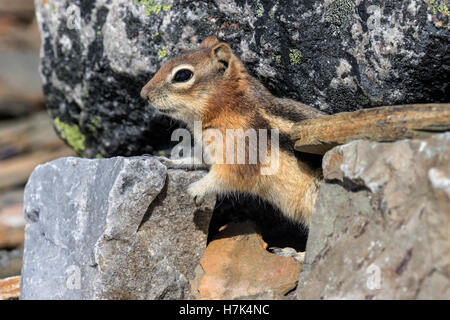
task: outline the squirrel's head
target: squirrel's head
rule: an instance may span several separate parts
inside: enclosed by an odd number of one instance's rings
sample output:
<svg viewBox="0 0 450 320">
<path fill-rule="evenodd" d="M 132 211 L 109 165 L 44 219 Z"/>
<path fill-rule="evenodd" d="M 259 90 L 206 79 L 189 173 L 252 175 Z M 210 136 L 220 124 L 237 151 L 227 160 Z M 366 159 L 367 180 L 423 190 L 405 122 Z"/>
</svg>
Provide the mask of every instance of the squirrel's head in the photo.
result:
<svg viewBox="0 0 450 320">
<path fill-rule="evenodd" d="M 147 84 L 141 89 L 141 96 L 150 101 L 153 106 L 166 115 L 189 123 L 197 120 L 201 120 L 205 110 L 211 102 L 212 97 L 223 94 L 230 90 L 230 86 L 238 91 L 240 81 L 246 79 L 247 72 L 240 60 L 235 56 L 227 43 L 221 42 L 215 37 L 208 37 L 201 43 L 200 48 L 185 52 L 164 64 Z"/>
</svg>

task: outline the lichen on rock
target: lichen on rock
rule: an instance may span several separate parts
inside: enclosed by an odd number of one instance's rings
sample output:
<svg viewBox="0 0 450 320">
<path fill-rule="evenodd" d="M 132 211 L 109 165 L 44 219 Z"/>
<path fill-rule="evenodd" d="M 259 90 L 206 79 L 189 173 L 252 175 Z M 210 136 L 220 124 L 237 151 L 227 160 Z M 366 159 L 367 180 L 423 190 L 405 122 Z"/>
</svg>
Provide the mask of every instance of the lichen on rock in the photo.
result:
<svg viewBox="0 0 450 320">
<path fill-rule="evenodd" d="M 391 0 L 381 2 L 373 0 L 351 1 L 347 0 L 289 1 L 283 3 L 255 0 L 243 1 L 187 2 L 158 0 L 108 1 L 101 0 L 76 2 L 67 0 L 46 2 L 36 0 L 36 10 L 42 36 L 41 74 L 50 115 L 67 123 L 76 124 L 85 136 L 83 155 L 91 158 L 100 153 L 104 156 L 154 154 L 173 145 L 170 140 L 171 131 L 180 125 L 164 117 L 139 96 L 140 90 L 166 60 L 186 49 L 196 48 L 202 40 L 212 34 L 228 42 L 244 63 L 250 74 L 256 77 L 270 90 L 278 96 L 292 98 L 329 113 L 355 110 L 374 106 L 431 102 L 445 102 L 449 95 L 448 50 L 450 38 L 445 22 L 448 18 L 445 1 Z M 91 118 L 100 116 L 100 125 L 93 130 Z M 339 74 L 342 66 L 349 66 L 346 71 Z"/>
<path fill-rule="evenodd" d="M 161 3 L 157 1 L 153 0 L 133 0 L 135 4 L 139 6 L 143 6 L 145 9 L 145 14 L 148 16 L 152 13 L 156 15 L 160 13 L 161 11 L 165 12 L 169 10 L 172 6 L 172 4 L 164 4 L 164 2 Z"/>
<path fill-rule="evenodd" d="M 57 116 L 54 120 L 54 124 L 56 128 L 62 139 L 64 139 L 78 154 L 82 155 L 85 148 L 84 141 L 85 143 L 85 136 L 80 132 L 80 128 L 75 124 L 69 124 L 62 122 Z"/>
<path fill-rule="evenodd" d="M 338 35 L 341 29 L 349 26 L 351 22 L 353 17 L 352 17 L 355 12 L 355 2 L 351 0 L 334 0 L 329 6 L 326 11 L 325 16 L 325 20 L 329 23 L 334 36 Z"/>
</svg>

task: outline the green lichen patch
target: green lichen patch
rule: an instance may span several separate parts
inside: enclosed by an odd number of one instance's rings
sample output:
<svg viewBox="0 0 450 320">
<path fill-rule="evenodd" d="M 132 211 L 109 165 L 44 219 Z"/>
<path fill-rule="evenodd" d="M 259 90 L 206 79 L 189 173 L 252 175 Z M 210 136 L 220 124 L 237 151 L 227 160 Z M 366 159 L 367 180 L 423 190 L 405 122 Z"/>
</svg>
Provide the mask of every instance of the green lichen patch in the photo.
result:
<svg viewBox="0 0 450 320">
<path fill-rule="evenodd" d="M 432 13 L 435 15 L 439 12 L 444 15 L 449 16 L 448 1 L 449 0 L 430 0 L 430 4 L 432 9 Z"/>
<path fill-rule="evenodd" d="M 163 47 L 159 49 L 157 53 L 158 55 L 158 59 L 160 60 L 164 58 L 165 56 L 166 58 L 167 52 L 166 48 L 164 45 Z"/>
<path fill-rule="evenodd" d="M 84 144 L 85 140 L 85 136 L 81 132 L 78 126 L 74 124 L 69 124 L 62 122 L 57 116 L 53 122 L 62 139 L 64 139 L 77 153 L 81 155 L 85 149 L 85 145 Z"/>
<path fill-rule="evenodd" d="M 278 55 L 274 53 L 272 53 L 272 57 L 273 57 L 276 63 L 281 63 L 281 55 Z"/>
<path fill-rule="evenodd" d="M 151 37 L 152 41 L 155 37 L 159 36 L 159 31 L 157 31 L 151 34 Z"/>
<path fill-rule="evenodd" d="M 435 24 L 436 27 L 446 29 L 449 27 L 450 13 L 448 6 L 448 0 L 430 0 L 429 2 L 431 9 L 432 15 L 434 16 L 433 20 Z"/>
<path fill-rule="evenodd" d="M 296 65 L 301 63 L 302 55 L 299 51 L 295 49 L 291 49 L 289 54 L 290 62 L 291 65 Z"/>
<path fill-rule="evenodd" d="M 101 120 L 100 116 L 93 116 L 90 120 L 91 123 L 97 128 L 99 128 L 101 125 Z"/>
<path fill-rule="evenodd" d="M 329 23 L 334 36 L 338 35 L 341 31 L 341 30 L 349 25 L 352 19 L 352 16 L 355 12 L 355 5 L 354 1 L 350 0 L 336 0 L 331 3 L 327 10 L 325 14 L 325 20 Z"/>
<path fill-rule="evenodd" d="M 257 2 L 257 10 L 256 15 L 257 17 L 261 17 L 263 15 L 264 9 L 262 5 L 259 0 Z"/>
<path fill-rule="evenodd" d="M 86 127 L 91 132 L 94 137 L 97 137 L 98 133 L 97 129 L 101 127 L 101 118 L 98 116 L 95 116 L 91 117 L 89 122 Z"/>
<path fill-rule="evenodd" d="M 134 0 L 134 4 L 140 6 L 144 6 L 145 10 L 145 14 L 148 16 L 152 13 L 156 15 L 160 13 L 161 11 L 166 12 L 170 10 L 172 6 L 172 4 L 168 4 L 164 1 L 161 3 L 154 0 Z"/>
<path fill-rule="evenodd" d="M 358 99 L 360 103 L 360 104 L 364 105 L 368 105 L 370 104 L 370 100 L 369 99 L 366 95 L 362 94 L 360 94 L 358 95 Z"/>
</svg>

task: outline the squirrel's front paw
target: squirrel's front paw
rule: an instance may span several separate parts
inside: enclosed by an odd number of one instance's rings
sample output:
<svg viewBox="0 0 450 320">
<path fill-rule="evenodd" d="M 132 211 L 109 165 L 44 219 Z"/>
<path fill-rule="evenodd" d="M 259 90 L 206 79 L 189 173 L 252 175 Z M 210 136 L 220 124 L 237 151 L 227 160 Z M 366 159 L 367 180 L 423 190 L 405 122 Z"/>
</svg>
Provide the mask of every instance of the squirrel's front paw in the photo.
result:
<svg viewBox="0 0 450 320">
<path fill-rule="evenodd" d="M 164 156 L 156 156 L 153 158 L 155 158 L 167 167 L 172 167 L 176 165 L 174 161 Z"/>
<path fill-rule="evenodd" d="M 196 164 L 194 159 L 190 157 L 185 158 L 171 159 L 167 158 L 163 156 L 156 156 L 155 158 L 157 159 L 168 168 L 177 169 L 181 169 L 185 170 L 192 171 L 200 169 L 207 169 L 206 164 Z"/>
<path fill-rule="evenodd" d="M 200 180 L 198 181 L 193 183 L 189 185 L 187 191 L 188 193 L 192 198 L 194 202 L 197 206 L 199 206 L 204 202 L 204 198 L 206 193 L 206 191 L 203 185 Z"/>
</svg>

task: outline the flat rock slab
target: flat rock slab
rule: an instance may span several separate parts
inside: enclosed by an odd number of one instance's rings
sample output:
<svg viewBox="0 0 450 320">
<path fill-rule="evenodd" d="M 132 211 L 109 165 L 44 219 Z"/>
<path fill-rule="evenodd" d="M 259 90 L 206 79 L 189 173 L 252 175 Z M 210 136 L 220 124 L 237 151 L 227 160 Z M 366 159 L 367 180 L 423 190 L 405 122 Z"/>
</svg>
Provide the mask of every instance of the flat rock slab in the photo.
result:
<svg viewBox="0 0 450 320">
<path fill-rule="evenodd" d="M 324 154 L 335 146 L 344 144 L 354 140 L 363 139 L 382 142 L 390 142 L 405 139 L 424 139 L 436 133 L 450 131 L 450 104 L 417 104 L 415 105 L 393 106 L 374 108 L 352 112 L 345 112 L 330 116 L 321 117 L 316 119 L 302 121 L 294 125 L 291 136 L 295 143 L 295 149 L 299 151 L 318 154 Z"/>
<path fill-rule="evenodd" d="M 20 276 L 14 276 L 16 277 L 12 277 L 0 280 L 0 300 L 15 300 L 19 299 L 20 293 Z"/>
<path fill-rule="evenodd" d="M 197 272 L 196 284 L 193 285 L 194 293 L 199 299 L 280 299 L 288 292 L 295 288 L 302 265 L 294 257 L 282 257 L 271 253 L 266 250 L 267 245 L 252 223 L 231 223 L 223 228 L 208 246 L 200 262 L 200 267 Z"/>
<path fill-rule="evenodd" d="M 70 157 L 56 160 L 37 167 L 31 176 L 26 187 L 24 207 L 26 222 L 24 259 L 22 272 L 21 299 L 191 299 L 189 281 L 193 277 L 195 268 L 198 264 L 206 244 L 209 222 L 215 203 L 215 198 L 207 198 L 201 206 L 196 206 L 185 192 L 186 186 L 204 176 L 205 172 L 201 171 L 190 172 L 168 169 L 154 158 L 143 157 L 102 159 L 90 160 Z"/>
<path fill-rule="evenodd" d="M 450 132 L 436 135 L 424 140 L 403 140 L 392 143 L 381 143 L 358 140 L 333 149 L 324 155 L 323 165 L 325 181 L 320 188 L 307 244 L 305 262 L 299 281 L 297 294 L 299 299 L 450 299 L 450 243 L 449 239 L 450 213 Z"/>
</svg>

